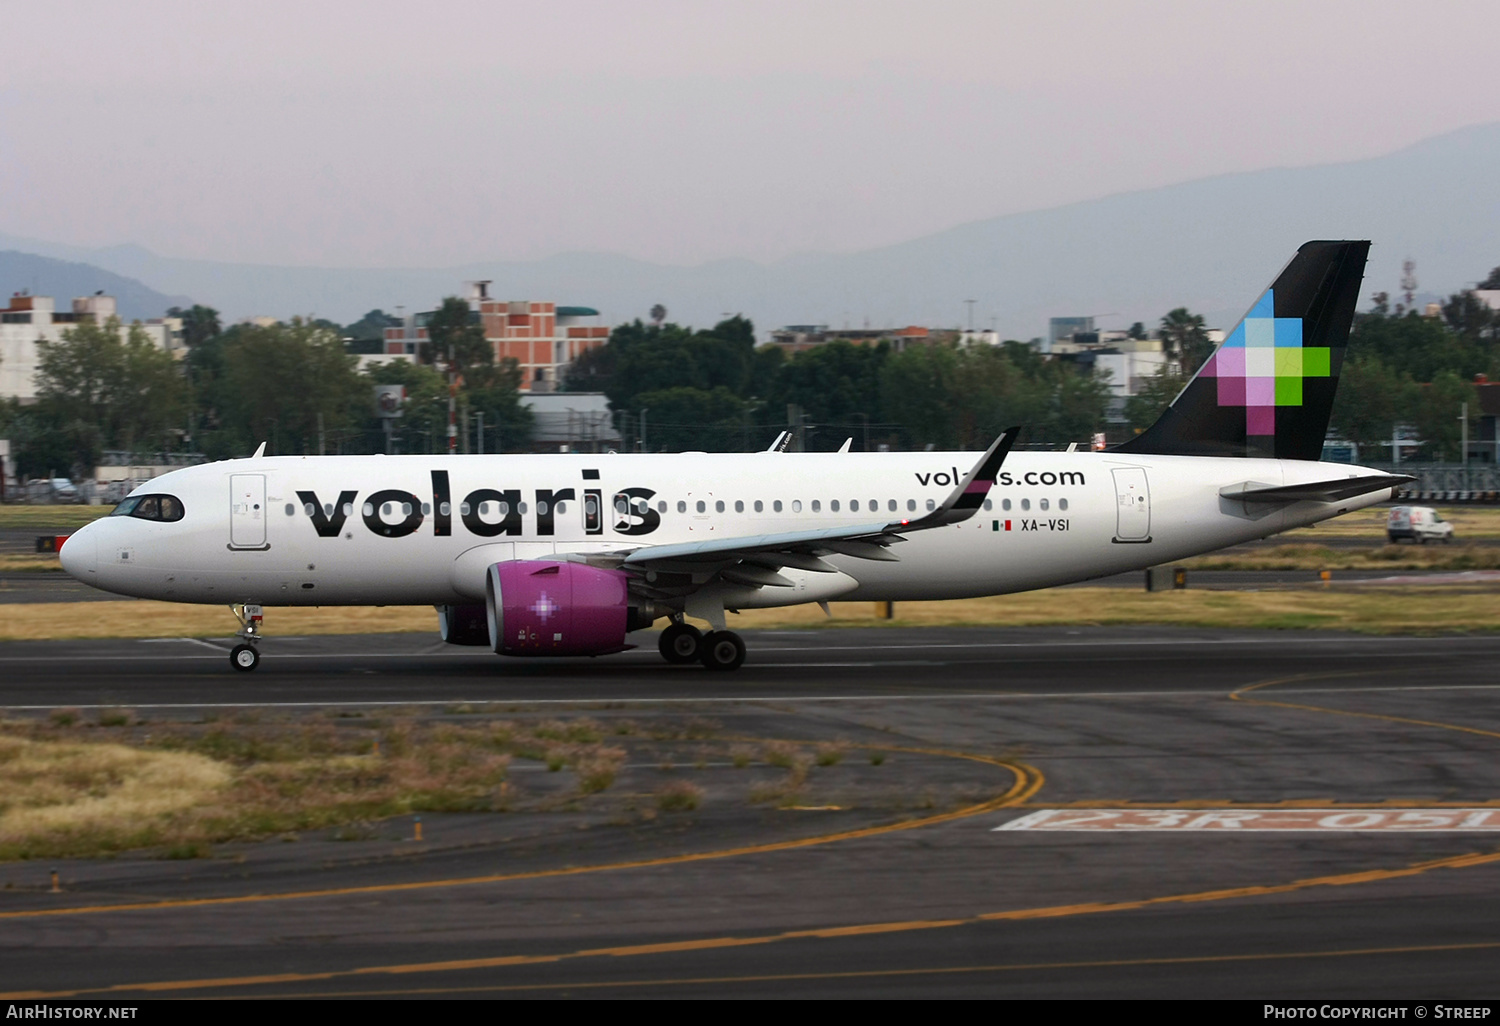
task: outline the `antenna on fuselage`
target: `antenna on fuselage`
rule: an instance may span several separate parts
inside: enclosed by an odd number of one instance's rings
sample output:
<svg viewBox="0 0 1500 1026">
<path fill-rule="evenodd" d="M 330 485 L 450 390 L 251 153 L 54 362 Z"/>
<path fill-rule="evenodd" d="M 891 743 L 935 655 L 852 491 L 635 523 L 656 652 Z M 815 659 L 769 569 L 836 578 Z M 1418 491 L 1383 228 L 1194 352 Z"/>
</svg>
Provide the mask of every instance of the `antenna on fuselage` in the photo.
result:
<svg viewBox="0 0 1500 1026">
<path fill-rule="evenodd" d="M 254 452 L 251 458 L 254 459 L 264 456 L 266 446 L 266 442 L 263 441 Z"/>
</svg>

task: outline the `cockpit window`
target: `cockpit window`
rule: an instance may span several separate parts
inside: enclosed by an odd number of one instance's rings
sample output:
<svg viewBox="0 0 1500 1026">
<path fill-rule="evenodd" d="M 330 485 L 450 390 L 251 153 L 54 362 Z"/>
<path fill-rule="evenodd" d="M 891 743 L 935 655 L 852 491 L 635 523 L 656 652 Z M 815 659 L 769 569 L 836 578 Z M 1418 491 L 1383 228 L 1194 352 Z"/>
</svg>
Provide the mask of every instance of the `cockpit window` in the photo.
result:
<svg viewBox="0 0 1500 1026">
<path fill-rule="evenodd" d="M 174 496 L 162 494 L 131 497 L 124 500 L 111 512 L 110 516 L 128 516 L 140 519 L 163 522 L 173 522 L 181 520 L 184 515 L 184 509 L 180 500 Z"/>
</svg>

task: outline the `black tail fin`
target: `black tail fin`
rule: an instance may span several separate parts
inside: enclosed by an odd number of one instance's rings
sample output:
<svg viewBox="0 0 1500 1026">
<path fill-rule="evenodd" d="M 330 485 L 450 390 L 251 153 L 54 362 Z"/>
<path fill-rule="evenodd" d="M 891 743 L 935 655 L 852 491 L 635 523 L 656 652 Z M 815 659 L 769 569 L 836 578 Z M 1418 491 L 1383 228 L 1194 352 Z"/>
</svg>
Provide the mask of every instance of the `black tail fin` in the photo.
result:
<svg viewBox="0 0 1500 1026">
<path fill-rule="evenodd" d="M 1321 453 L 1370 244 L 1366 241 L 1308 241 L 1152 427 L 1115 449 L 1128 453 L 1230 456 L 1259 456 L 1317 461 Z"/>
</svg>

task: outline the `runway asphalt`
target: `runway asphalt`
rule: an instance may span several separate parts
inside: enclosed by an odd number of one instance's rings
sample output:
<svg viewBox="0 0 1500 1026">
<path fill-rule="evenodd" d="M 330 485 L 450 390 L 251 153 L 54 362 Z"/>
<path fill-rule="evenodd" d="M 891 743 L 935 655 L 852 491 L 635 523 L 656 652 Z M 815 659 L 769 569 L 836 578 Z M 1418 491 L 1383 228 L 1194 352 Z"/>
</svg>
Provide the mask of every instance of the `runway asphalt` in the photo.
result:
<svg viewBox="0 0 1500 1026">
<path fill-rule="evenodd" d="M 54 708 L 130 707 L 149 721 L 189 721 L 253 706 L 258 717 L 368 714 L 443 717 L 486 708 L 509 717 L 709 718 L 727 734 L 801 742 L 835 739 L 890 755 L 881 766 L 861 757 L 811 773 L 837 806 L 785 810 L 745 801 L 734 767 L 631 765 L 615 788 L 644 791 L 673 774 L 700 781 L 708 796 L 697 811 L 623 820 L 581 801 L 548 812 L 426 815 L 420 844 L 406 818 L 376 824 L 353 842 L 310 830 L 294 841 L 219 845 L 210 858 L 165 862 L 155 853 L 56 863 L 63 891 L 48 890 L 49 862 L 0 864 L 0 991 L 15 994 L 234 996 L 600 996 L 1493 998 L 1500 940 L 1500 778 L 1500 637 L 1412 639 L 1156 628 L 1030 629 L 829 630 L 746 633 L 751 657 L 737 674 L 666 666 L 650 648 L 596 660 L 510 661 L 413 635 L 266 640 L 260 671 L 234 674 L 224 641 L 35 642 L 0 644 L 0 703 L 7 717 L 43 716 Z M 510 776 L 521 789 L 554 785 L 560 776 L 518 763 Z M 1066 829 L 995 829 L 1049 809 Z M 1160 829 L 1078 829 L 1129 813 Z M 1306 830 L 1254 830 L 1279 815 L 1309 816 Z"/>
</svg>

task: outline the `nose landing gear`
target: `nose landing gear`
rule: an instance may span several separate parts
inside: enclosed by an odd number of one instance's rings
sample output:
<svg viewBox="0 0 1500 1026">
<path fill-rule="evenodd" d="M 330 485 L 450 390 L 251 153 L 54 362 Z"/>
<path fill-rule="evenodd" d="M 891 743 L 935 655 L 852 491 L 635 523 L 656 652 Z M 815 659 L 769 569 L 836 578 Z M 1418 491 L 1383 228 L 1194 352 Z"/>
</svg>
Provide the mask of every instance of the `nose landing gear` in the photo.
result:
<svg viewBox="0 0 1500 1026">
<path fill-rule="evenodd" d="M 236 671 L 247 672 L 255 670 L 259 666 L 260 656 L 257 648 L 261 635 L 261 627 L 263 620 L 263 611 L 261 605 L 251 604 L 230 607 L 242 626 L 236 636 L 243 640 L 230 651 L 230 664 Z"/>
</svg>

